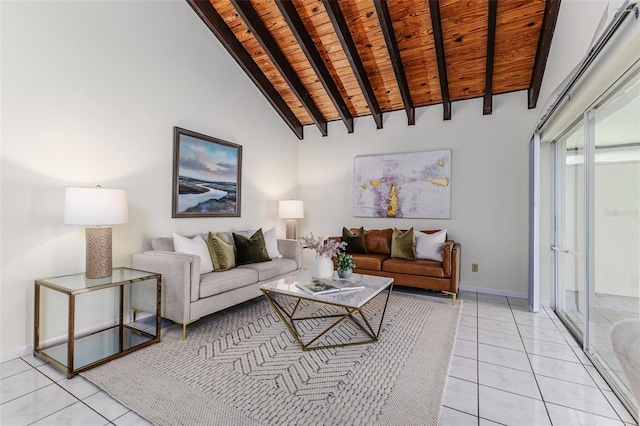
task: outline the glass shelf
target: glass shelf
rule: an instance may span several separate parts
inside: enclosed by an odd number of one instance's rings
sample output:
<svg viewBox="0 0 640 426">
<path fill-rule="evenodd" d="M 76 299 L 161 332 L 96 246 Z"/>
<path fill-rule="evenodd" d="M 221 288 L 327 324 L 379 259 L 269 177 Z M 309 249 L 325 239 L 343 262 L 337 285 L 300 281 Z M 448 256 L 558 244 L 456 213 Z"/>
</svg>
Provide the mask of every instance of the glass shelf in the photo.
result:
<svg viewBox="0 0 640 426">
<path fill-rule="evenodd" d="M 78 274 L 35 280 L 34 355 L 50 363 L 65 373 L 71 378 L 80 372 L 104 363 L 138 349 L 160 341 L 161 305 L 161 275 L 129 268 L 114 268 L 110 277 L 88 280 L 84 274 Z M 90 327 L 90 331 L 85 330 L 84 334 L 76 330 L 76 305 L 85 303 L 85 296 L 81 297 L 76 296 L 89 292 L 99 291 L 115 287 L 119 288 L 115 303 L 117 304 L 117 318 L 102 325 Z M 132 286 L 137 286 L 150 281 L 155 281 L 155 332 L 138 330 L 135 322 L 125 323 L 124 319 L 133 316 L 134 322 L 136 310 L 130 306 L 125 309 L 127 295 Z M 41 328 L 47 320 L 47 314 L 52 317 L 51 309 L 41 308 L 41 293 L 43 288 L 66 295 L 68 305 L 67 334 L 41 344 L 40 339 Z M 101 301 L 113 300 L 112 298 L 101 295 Z"/>
</svg>

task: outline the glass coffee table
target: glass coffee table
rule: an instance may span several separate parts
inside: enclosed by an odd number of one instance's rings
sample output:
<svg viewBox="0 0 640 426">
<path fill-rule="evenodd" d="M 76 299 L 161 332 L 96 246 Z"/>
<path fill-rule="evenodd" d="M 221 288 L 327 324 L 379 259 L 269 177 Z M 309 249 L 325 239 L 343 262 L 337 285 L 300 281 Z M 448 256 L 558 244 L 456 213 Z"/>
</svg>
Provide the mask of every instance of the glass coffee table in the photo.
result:
<svg viewBox="0 0 640 426">
<path fill-rule="evenodd" d="M 393 286 L 393 278 L 354 274 L 348 280 L 365 288 L 318 295 L 311 295 L 299 288 L 296 284 L 312 282 L 310 271 L 301 271 L 297 274 L 264 284 L 260 289 L 303 350 L 313 350 L 370 343 L 378 340 L 384 317 Z M 340 325 L 350 323 L 349 329 L 357 329 L 364 333 L 364 340 L 340 342 L 333 338 L 327 338 L 329 333 Z M 377 328 L 372 322 L 372 312 L 367 312 L 367 305 L 378 298 L 376 317 Z M 337 279 L 335 272 L 333 279 Z"/>
</svg>

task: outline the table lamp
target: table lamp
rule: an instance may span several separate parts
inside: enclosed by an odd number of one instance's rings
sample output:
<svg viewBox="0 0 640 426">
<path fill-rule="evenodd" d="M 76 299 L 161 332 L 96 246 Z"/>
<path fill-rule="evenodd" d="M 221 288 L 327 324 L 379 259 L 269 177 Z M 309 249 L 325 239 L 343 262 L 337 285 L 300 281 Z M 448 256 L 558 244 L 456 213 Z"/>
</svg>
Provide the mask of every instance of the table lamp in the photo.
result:
<svg viewBox="0 0 640 426">
<path fill-rule="evenodd" d="M 279 217 L 282 219 L 286 219 L 286 239 L 296 239 L 297 237 L 296 233 L 297 221 L 296 219 L 304 217 L 303 210 L 303 201 L 299 200 L 284 200 L 279 202 Z"/>
<path fill-rule="evenodd" d="M 74 225 L 89 225 L 86 229 L 86 269 L 85 274 L 86 278 L 91 279 L 108 277 L 112 275 L 112 229 L 109 225 L 123 224 L 128 222 L 128 210 L 127 191 L 120 189 L 105 189 L 98 186 L 94 188 L 68 187 L 65 193 L 65 202 L 64 223 Z"/>
</svg>

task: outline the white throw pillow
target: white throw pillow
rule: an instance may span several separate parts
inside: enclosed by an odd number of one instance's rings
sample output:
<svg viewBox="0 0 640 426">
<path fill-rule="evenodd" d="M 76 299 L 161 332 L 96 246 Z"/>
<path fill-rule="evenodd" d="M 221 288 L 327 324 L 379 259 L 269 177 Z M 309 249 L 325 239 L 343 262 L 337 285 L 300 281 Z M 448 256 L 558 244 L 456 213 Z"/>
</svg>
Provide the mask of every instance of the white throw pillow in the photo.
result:
<svg viewBox="0 0 640 426">
<path fill-rule="evenodd" d="M 446 239 L 447 230 L 445 229 L 432 234 L 428 234 L 421 232 L 416 232 L 414 233 L 416 241 L 416 259 L 424 259 L 433 260 L 441 262 L 443 261 L 442 250 L 443 245 Z"/>
<path fill-rule="evenodd" d="M 197 235 L 192 239 L 173 233 L 174 248 L 176 252 L 197 255 L 201 258 L 200 269 L 201 274 L 212 272 L 214 269 L 209 250 L 206 241 L 199 235 Z"/>
<path fill-rule="evenodd" d="M 281 258 L 283 257 L 280 252 L 279 253 L 275 226 L 266 231 L 263 230 L 263 235 L 265 242 L 266 249 L 270 258 Z M 252 229 L 248 229 L 248 234 L 250 238 L 256 231 Z"/>
</svg>

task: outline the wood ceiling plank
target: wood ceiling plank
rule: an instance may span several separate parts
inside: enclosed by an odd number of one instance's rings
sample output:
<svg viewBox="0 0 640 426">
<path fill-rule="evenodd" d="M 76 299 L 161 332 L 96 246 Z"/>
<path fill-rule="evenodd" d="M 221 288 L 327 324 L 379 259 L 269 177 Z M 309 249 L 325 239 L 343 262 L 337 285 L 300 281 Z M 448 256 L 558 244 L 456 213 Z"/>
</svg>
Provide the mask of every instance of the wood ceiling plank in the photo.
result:
<svg viewBox="0 0 640 426">
<path fill-rule="evenodd" d="M 357 49 L 339 5 L 336 0 L 322 0 L 323 4 L 340 42 L 352 68 L 368 106 L 379 130 L 383 127 L 382 116 L 382 112 L 371 83 L 368 77 Z"/>
<path fill-rule="evenodd" d="M 276 0 L 276 3 L 280 11 L 287 22 L 297 40 L 330 98 L 348 130 L 348 133 L 353 133 L 354 129 L 353 118 L 340 92 L 306 28 L 293 3 L 289 1 Z"/>
<path fill-rule="evenodd" d="M 415 111 L 408 85 L 402 60 L 396 39 L 396 35 L 393 26 L 386 1 L 376 1 L 374 3 L 382 31 L 391 61 L 396 79 L 397 83 L 408 119 L 408 125 L 415 125 Z"/>
<path fill-rule="evenodd" d="M 303 84 L 300 80 L 295 71 L 251 3 L 249 1 L 229 0 L 240 15 L 275 66 L 291 88 L 298 99 L 303 105 L 323 136 L 327 136 L 327 121 Z"/>
<path fill-rule="evenodd" d="M 303 126 L 294 113 L 282 97 L 275 89 L 262 71 L 255 63 L 213 6 L 209 1 L 187 0 L 194 11 L 202 20 L 250 78 L 299 139 L 303 140 Z"/>
<path fill-rule="evenodd" d="M 228 0 L 211 0 L 211 3 L 225 22 L 233 22 L 233 32 L 235 36 L 252 58 L 293 112 L 302 125 L 306 125 L 313 124 L 312 119 L 297 98 L 289 88 L 282 76 L 265 53 L 253 35 Z"/>
</svg>

